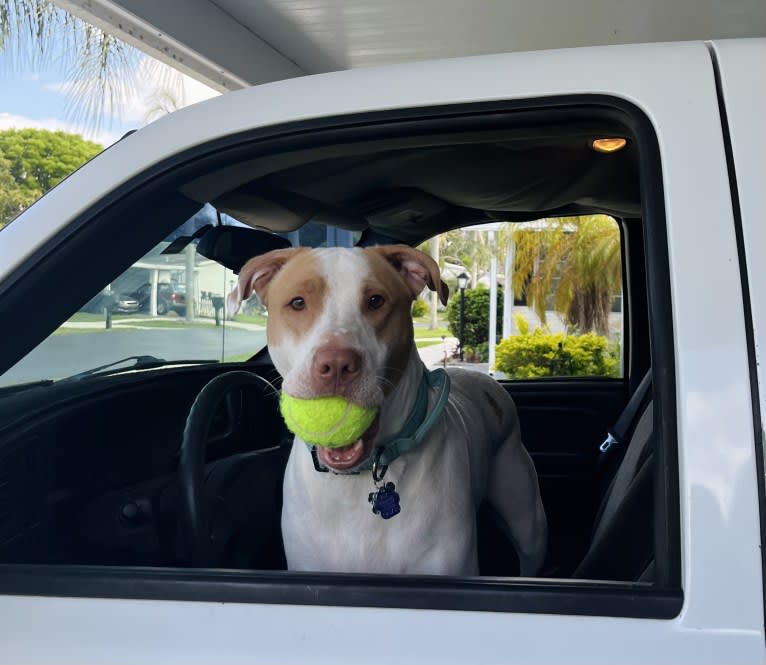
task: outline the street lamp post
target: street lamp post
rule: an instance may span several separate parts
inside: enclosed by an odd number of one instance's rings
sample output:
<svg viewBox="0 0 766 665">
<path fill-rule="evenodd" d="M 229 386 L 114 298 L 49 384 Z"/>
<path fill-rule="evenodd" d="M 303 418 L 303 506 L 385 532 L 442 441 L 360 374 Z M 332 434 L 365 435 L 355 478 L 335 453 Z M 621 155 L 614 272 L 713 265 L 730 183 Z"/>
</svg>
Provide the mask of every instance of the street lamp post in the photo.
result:
<svg viewBox="0 0 766 665">
<path fill-rule="evenodd" d="M 463 271 L 457 278 L 457 282 L 460 293 L 460 330 L 459 348 L 460 350 L 459 355 L 461 363 L 464 359 L 464 339 L 465 317 L 465 290 L 468 284 L 469 276 Z"/>
</svg>

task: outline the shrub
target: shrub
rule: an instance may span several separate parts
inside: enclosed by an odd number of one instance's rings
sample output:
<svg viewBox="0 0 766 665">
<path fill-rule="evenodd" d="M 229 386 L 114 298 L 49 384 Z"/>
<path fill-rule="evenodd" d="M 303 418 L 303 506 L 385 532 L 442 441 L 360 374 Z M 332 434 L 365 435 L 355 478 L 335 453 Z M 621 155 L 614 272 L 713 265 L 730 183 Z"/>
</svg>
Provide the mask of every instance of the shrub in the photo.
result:
<svg viewBox="0 0 766 665">
<path fill-rule="evenodd" d="M 512 315 L 519 334 L 523 335 L 527 335 L 529 332 L 529 323 L 527 319 L 523 314 L 517 312 Z"/>
<path fill-rule="evenodd" d="M 429 311 L 429 307 L 427 303 L 422 299 L 418 298 L 413 302 L 411 312 L 413 317 L 417 318 L 425 316 Z"/>
<path fill-rule="evenodd" d="M 463 342 L 464 346 L 475 347 L 488 341 L 490 292 L 485 288 L 476 288 L 465 291 L 465 336 Z M 460 296 L 459 292 L 451 299 L 447 307 L 447 317 L 450 331 L 456 338 L 460 339 Z M 502 289 L 497 290 L 497 335 L 500 339 L 502 328 L 502 304 L 503 300 Z"/>
<path fill-rule="evenodd" d="M 565 335 L 561 333 L 551 334 L 538 329 L 532 333 L 513 336 L 505 339 L 496 348 L 496 369 L 505 373 L 508 377 L 521 379 L 551 376 L 619 376 L 619 343 L 610 344 L 606 337 L 591 333 L 580 335 Z"/>
<path fill-rule="evenodd" d="M 464 361 L 469 362 L 474 362 L 479 363 L 488 361 L 488 342 L 484 342 L 476 346 L 466 346 L 464 349 Z"/>
</svg>

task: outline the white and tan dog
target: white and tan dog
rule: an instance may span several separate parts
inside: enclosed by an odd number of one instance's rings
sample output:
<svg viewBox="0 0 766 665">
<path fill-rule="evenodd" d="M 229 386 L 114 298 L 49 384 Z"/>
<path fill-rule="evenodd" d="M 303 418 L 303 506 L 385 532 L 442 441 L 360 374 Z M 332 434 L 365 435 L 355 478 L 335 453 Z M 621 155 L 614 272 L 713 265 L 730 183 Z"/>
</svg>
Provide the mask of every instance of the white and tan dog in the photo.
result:
<svg viewBox="0 0 766 665">
<path fill-rule="evenodd" d="M 495 380 L 478 372 L 450 369 L 451 387 L 448 404 L 420 446 L 398 457 L 388 468 L 386 481 L 393 480 L 401 497 L 401 514 L 387 521 L 372 513 L 367 495 L 375 489 L 370 471 L 354 472 L 368 463 L 377 443 L 399 432 L 412 410 L 425 369 L 414 344 L 410 304 L 426 286 L 438 292 L 445 304 L 449 290 L 440 280 L 438 266 L 428 255 L 403 245 L 368 248 L 284 249 L 250 259 L 240 271 L 238 287 L 227 298 L 232 312 L 255 291 L 269 311 L 267 337 L 271 358 L 283 378 L 282 390 L 298 398 L 340 395 L 361 405 L 380 407 L 379 416 L 358 442 L 340 449 L 317 448 L 320 463 L 336 473 L 318 473 L 308 446 L 296 437 L 285 472 L 282 531 L 289 570 L 418 574 L 478 575 L 476 512 L 481 501 L 486 497 L 502 518 L 518 552 L 522 576 L 533 576 L 543 563 L 546 547 L 546 522 L 534 466 L 521 441 L 515 405 L 507 393 Z"/>
</svg>

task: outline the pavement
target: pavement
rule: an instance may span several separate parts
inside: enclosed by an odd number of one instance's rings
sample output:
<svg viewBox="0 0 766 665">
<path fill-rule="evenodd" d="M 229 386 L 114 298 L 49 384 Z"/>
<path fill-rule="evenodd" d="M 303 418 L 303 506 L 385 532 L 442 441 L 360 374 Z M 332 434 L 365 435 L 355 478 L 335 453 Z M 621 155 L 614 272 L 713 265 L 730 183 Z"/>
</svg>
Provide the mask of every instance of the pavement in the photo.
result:
<svg viewBox="0 0 766 665">
<path fill-rule="evenodd" d="M 448 362 L 450 356 L 457 345 L 457 339 L 449 337 L 445 339 L 443 343 L 436 344 L 418 349 L 418 352 L 425 365 L 430 369 L 439 366 L 444 366 L 445 360 Z M 421 339 L 416 341 L 430 341 L 430 338 Z M 442 340 L 440 337 L 435 339 Z"/>
<path fill-rule="evenodd" d="M 488 374 L 489 372 L 489 367 L 488 363 L 473 363 L 461 362 L 451 357 L 453 352 L 457 348 L 458 342 L 457 338 L 449 337 L 442 343 L 418 349 L 419 355 L 428 369 L 434 369 L 438 367 L 459 367 Z M 498 379 L 502 379 L 505 375 L 501 372 L 496 372 L 491 375 Z M 419 341 L 424 341 L 422 337 Z"/>
</svg>

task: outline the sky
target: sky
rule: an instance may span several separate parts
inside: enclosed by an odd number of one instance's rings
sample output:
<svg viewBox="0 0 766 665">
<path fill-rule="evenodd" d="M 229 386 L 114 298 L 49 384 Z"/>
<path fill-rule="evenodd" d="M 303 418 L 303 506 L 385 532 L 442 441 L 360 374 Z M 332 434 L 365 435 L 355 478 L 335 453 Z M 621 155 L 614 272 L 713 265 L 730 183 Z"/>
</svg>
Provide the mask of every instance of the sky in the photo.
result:
<svg viewBox="0 0 766 665">
<path fill-rule="evenodd" d="M 11 128 L 39 128 L 77 133 L 106 147 L 118 139 L 127 131 L 139 128 L 147 123 L 146 114 L 155 104 L 153 97 L 162 85 L 163 75 L 170 68 L 159 63 L 149 67 L 149 61 L 140 65 L 137 73 L 138 93 L 120 101 L 117 115 L 102 117 L 98 130 L 87 125 L 67 108 L 71 105 L 71 98 L 68 94 L 71 84 L 65 75 L 66 63 L 52 63 L 40 68 L 20 64 L 6 53 L 0 51 L 0 131 Z M 173 77 L 178 83 L 184 106 L 218 95 L 213 89 L 183 74 L 174 73 Z"/>
</svg>

